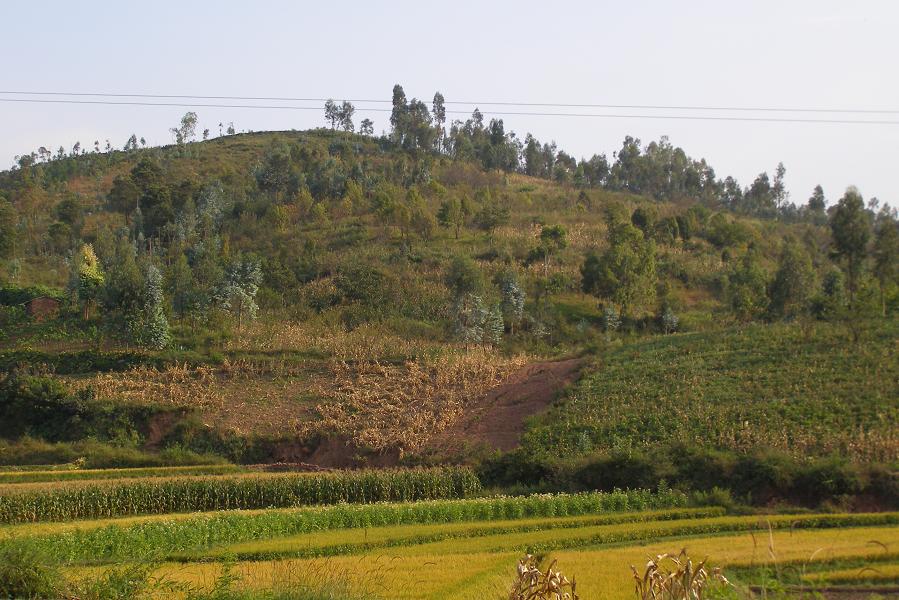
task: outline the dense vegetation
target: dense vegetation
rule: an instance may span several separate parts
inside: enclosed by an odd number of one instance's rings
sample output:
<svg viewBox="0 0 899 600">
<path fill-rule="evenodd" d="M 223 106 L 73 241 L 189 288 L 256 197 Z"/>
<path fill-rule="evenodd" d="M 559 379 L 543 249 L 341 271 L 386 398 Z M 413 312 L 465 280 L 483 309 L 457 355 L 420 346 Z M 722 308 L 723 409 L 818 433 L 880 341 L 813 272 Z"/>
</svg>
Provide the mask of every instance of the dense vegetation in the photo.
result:
<svg viewBox="0 0 899 600">
<path fill-rule="evenodd" d="M 441 94 L 428 106 L 395 87 L 390 132 L 376 137 L 369 121 L 356 128 L 349 103 L 326 105 L 327 128 L 303 132 L 235 133 L 195 142 L 196 115 L 189 113 L 174 130 L 175 145 L 148 149 L 133 135 L 122 150 L 76 147 L 25 154 L 0 177 L 0 368 L 0 464 L 78 463 L 83 466 L 149 466 L 216 461 L 331 460 L 343 466 L 476 462 L 486 484 L 572 489 L 655 486 L 661 481 L 708 491 L 719 485 L 761 502 L 781 498 L 811 504 L 867 494 L 888 505 L 896 499 L 897 415 L 896 316 L 899 311 L 899 223 L 894 209 L 851 188 L 828 201 L 819 186 L 803 204 L 789 201 L 783 165 L 744 187 L 664 139 L 646 144 L 628 137 L 615 155 L 575 159 L 554 144 L 506 131 L 501 120 L 485 121 L 477 110 L 469 120 L 447 123 Z M 491 388 L 531 361 L 575 354 L 585 357 L 584 377 L 547 413 L 530 424 L 517 451 L 501 457 L 468 446 L 461 456 L 434 454 L 428 446 Z M 688 457 L 714 476 L 699 478 L 680 458 Z"/>
</svg>

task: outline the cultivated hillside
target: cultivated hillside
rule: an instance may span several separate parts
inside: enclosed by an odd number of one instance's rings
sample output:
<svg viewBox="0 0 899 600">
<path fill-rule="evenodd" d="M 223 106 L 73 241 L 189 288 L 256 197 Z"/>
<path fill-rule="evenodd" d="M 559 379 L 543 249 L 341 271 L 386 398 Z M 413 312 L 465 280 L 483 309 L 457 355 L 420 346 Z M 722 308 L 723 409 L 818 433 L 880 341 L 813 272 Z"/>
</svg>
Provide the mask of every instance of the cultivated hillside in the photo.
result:
<svg viewBox="0 0 899 600">
<path fill-rule="evenodd" d="M 888 209 L 875 216 L 849 191 L 829 217 L 814 207 L 770 212 L 728 200 L 728 182 L 689 179 L 710 169 L 663 142 L 642 148 L 631 139 L 603 172 L 597 160 L 570 163 L 562 152 L 541 172 L 521 144 L 521 163 L 490 163 L 516 139 L 474 125 L 427 149 L 395 136 L 382 138 L 328 130 L 242 134 L 165 147 L 91 153 L 25 162 L 0 176 L 4 220 L 3 365 L 12 370 L 3 383 L 4 431 L 7 439 L 36 438 L 6 448 L 7 459 L 45 462 L 93 453 L 94 459 L 154 464 L 164 448 L 172 461 L 211 460 L 210 453 L 245 462 L 289 461 L 332 466 L 482 460 L 494 449 L 513 449 L 521 432 L 531 457 L 555 452 L 583 456 L 668 448 L 675 440 L 733 453 L 775 448 L 796 456 L 837 454 L 861 461 L 895 461 L 899 455 L 890 424 L 896 420 L 895 273 L 878 267 L 880 240 L 896 222 Z M 868 231 L 861 255 L 839 245 L 835 234 L 843 217 Z M 26 314 L 32 297 L 54 297 L 60 305 L 48 314 Z M 47 410 L 21 413 L 38 399 Z M 757 200 L 762 192 L 747 188 L 740 196 Z M 776 206 L 777 190 L 769 185 L 767 198 Z"/>
</svg>

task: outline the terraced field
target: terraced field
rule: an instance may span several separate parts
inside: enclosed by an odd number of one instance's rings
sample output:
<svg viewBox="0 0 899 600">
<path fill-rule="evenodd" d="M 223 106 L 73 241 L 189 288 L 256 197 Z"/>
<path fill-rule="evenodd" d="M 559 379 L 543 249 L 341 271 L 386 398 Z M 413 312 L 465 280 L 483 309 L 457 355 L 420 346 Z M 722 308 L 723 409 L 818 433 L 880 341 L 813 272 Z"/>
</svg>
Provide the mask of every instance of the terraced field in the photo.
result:
<svg viewBox="0 0 899 600">
<path fill-rule="evenodd" d="M 432 599 L 505 598 L 519 558 L 526 553 L 536 554 L 544 566 L 554 559 L 566 575 L 575 577 L 580 598 L 624 599 L 634 597 L 630 565 L 644 565 L 648 556 L 687 548 L 694 558 L 710 557 L 711 564 L 721 566 L 738 587 L 773 580 L 779 585 L 827 586 L 842 585 L 882 586 L 896 583 L 899 566 L 899 513 L 734 515 L 717 506 L 686 507 L 686 497 L 677 492 L 625 492 L 483 498 L 170 514 L 79 521 L 27 523 L 0 527 L 0 552 L 19 548 L 60 567 L 69 578 L 99 577 L 114 570 L 143 565 L 166 586 L 153 588 L 152 597 L 183 597 L 223 585 L 252 594 L 265 589 L 327 590 L 330 598 Z"/>
<path fill-rule="evenodd" d="M 711 557 L 711 563 L 738 574 L 730 577 L 740 586 L 760 580 L 756 567 L 767 566 L 771 573 L 799 562 L 819 569 L 801 581 L 807 584 L 847 581 L 873 583 L 892 580 L 883 575 L 856 578 L 859 569 L 826 570 L 829 565 L 841 566 L 852 560 L 875 565 L 878 574 L 895 572 L 899 556 L 887 553 L 872 539 L 888 547 L 899 548 L 899 515 L 828 515 L 825 519 L 810 515 L 802 524 L 789 515 L 775 518 L 713 516 L 718 511 L 699 510 L 688 512 L 625 513 L 592 520 L 566 518 L 537 520 L 530 519 L 483 525 L 461 524 L 375 528 L 286 537 L 247 544 L 222 545 L 177 561 L 165 560 L 155 573 L 194 586 L 211 586 L 223 572 L 223 560 L 237 561 L 232 568 L 245 587 L 266 587 L 278 582 L 307 585 L 339 580 L 361 596 L 388 598 L 503 598 L 518 559 L 536 544 L 559 549 L 542 554 L 544 563 L 554 559 L 567 575 L 576 577 L 581 598 L 625 599 L 634 597 L 629 564 L 644 565 L 648 556 L 687 548 L 694 557 Z M 319 552 L 332 555 L 325 557 L 308 557 Z M 429 541 L 443 534 L 445 539 Z"/>
</svg>

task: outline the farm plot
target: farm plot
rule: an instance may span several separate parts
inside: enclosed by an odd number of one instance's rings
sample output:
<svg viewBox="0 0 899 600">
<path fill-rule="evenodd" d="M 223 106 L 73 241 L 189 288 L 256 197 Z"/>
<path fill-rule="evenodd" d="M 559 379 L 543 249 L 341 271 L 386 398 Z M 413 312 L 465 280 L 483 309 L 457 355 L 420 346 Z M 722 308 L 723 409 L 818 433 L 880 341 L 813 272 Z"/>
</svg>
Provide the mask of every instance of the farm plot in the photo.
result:
<svg viewBox="0 0 899 600">
<path fill-rule="evenodd" d="M 755 584 L 762 577 L 758 569 L 803 564 L 808 578 L 783 579 L 814 586 L 832 576 L 833 581 L 851 581 L 857 565 L 882 566 L 886 575 L 868 577 L 865 582 L 888 580 L 896 560 L 887 556 L 887 549 L 899 549 L 899 513 L 835 514 L 730 515 L 718 507 L 684 507 L 685 497 L 673 492 L 659 494 L 634 492 L 546 495 L 330 506 L 284 510 L 225 511 L 191 515 L 152 516 L 70 523 L 27 524 L 0 528 L 0 549 L 22 547 L 64 567 L 70 577 L 96 576 L 127 565 L 152 564 L 152 575 L 171 583 L 174 597 L 182 597 L 188 587 L 196 593 L 226 584 L 252 597 L 274 588 L 327 590 L 336 598 L 450 598 L 504 598 L 520 556 L 533 552 L 546 567 L 553 559 L 566 575 L 576 577 L 580 598 L 632 598 L 633 590 L 629 565 L 644 565 L 648 556 L 687 548 L 697 560 L 709 555 L 711 564 L 722 567 L 737 585 Z"/>
<path fill-rule="evenodd" d="M 345 554 L 315 558 L 284 558 L 230 562 L 224 559 L 182 563 L 170 562 L 161 564 L 156 574 L 200 587 L 213 585 L 228 563 L 239 584 L 253 590 L 286 583 L 312 587 L 338 581 L 358 597 L 389 598 L 480 599 L 505 597 L 517 560 L 536 539 L 559 549 L 541 555 L 544 566 L 554 559 L 565 574 L 576 578 L 581 599 L 633 598 L 633 583 L 629 565 L 644 565 L 648 556 L 687 548 L 698 559 L 709 556 L 712 564 L 739 574 L 731 579 L 740 587 L 755 581 L 738 577 L 748 565 L 787 565 L 800 560 L 811 564 L 839 560 L 877 560 L 881 549 L 872 547 L 868 540 L 875 539 L 886 545 L 899 545 L 899 530 L 893 517 L 850 515 L 810 515 L 805 528 L 790 527 L 788 514 L 776 522 L 783 527 L 770 530 L 764 518 L 752 517 L 753 523 L 740 532 L 723 526 L 729 518 L 733 526 L 750 522 L 746 517 L 704 517 L 698 512 L 691 521 L 698 527 L 687 531 L 672 521 L 645 521 L 580 528 L 559 527 L 559 520 L 542 523 L 550 529 L 515 533 L 492 533 L 482 529 L 480 537 L 461 536 L 435 543 L 416 544 L 416 536 L 433 534 L 434 527 L 409 528 L 408 544 L 362 551 L 348 547 Z M 601 526 L 621 534 L 600 539 L 595 533 Z M 397 534 L 371 528 L 370 539 Z M 870 518 L 874 522 L 893 521 L 892 525 L 859 526 Z"/>
<path fill-rule="evenodd" d="M 77 481 L 61 487 L 57 484 L 36 483 L 0 486 L 0 523 L 12 523 L 99 518 L 132 515 L 231 509 L 282 507 L 350 502 L 409 501 L 443 498 L 462 498 L 480 491 L 480 482 L 469 468 L 444 468 L 299 474 L 254 474 L 219 477 L 196 477 L 85 484 Z"/>
</svg>

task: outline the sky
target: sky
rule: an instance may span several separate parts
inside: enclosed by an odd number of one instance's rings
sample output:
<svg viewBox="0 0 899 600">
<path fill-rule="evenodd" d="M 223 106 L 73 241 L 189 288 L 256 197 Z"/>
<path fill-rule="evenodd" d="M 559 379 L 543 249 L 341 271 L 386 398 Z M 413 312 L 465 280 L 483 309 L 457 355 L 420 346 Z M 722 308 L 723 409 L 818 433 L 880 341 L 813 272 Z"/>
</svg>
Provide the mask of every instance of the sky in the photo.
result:
<svg viewBox="0 0 899 600">
<path fill-rule="evenodd" d="M 407 95 L 429 101 L 438 89 L 448 101 L 868 109 L 897 111 L 892 114 L 752 114 L 756 116 L 899 121 L 899 2 L 808 0 L 699 1 L 498 1 L 410 2 L 192 1 L 116 2 L 48 0 L 2 4 L 0 50 L 7 59 L 0 78 L 0 91 L 162 94 L 389 100 L 393 84 L 402 83 Z M 740 122 L 510 115 L 499 114 L 508 129 L 553 141 L 577 158 L 605 152 L 610 158 L 627 134 L 648 142 L 664 135 L 694 158 L 706 158 L 720 176 L 733 175 L 746 187 L 762 170 L 773 174 L 778 162 L 786 164 L 786 183 L 793 202 L 804 203 L 817 183 L 823 186 L 829 202 L 835 202 L 849 184 L 894 206 L 899 202 L 895 173 L 897 125 Z M 92 146 L 95 139 L 120 148 L 133 132 L 153 144 L 171 143 L 170 130 L 186 110 L 196 110 L 202 128 L 217 132 L 219 122 L 233 122 L 237 130 L 304 129 L 324 125 L 323 111 L 0 103 L 0 167 L 11 166 L 15 155 L 46 147 Z M 544 108 L 548 111 L 656 115 L 691 114 L 669 110 L 620 110 Z M 364 113 L 357 102 L 357 121 L 370 116 L 378 133 L 389 128 L 386 113 Z M 481 105 L 484 114 L 525 110 Z M 739 113 L 696 111 L 692 114 L 725 116 Z M 475 105 L 449 107 L 469 112 Z"/>
</svg>

